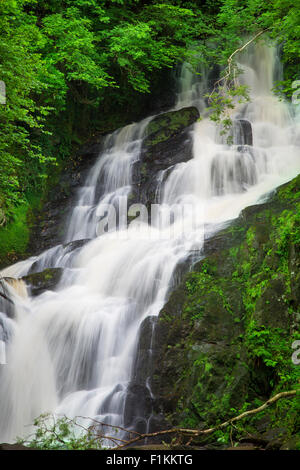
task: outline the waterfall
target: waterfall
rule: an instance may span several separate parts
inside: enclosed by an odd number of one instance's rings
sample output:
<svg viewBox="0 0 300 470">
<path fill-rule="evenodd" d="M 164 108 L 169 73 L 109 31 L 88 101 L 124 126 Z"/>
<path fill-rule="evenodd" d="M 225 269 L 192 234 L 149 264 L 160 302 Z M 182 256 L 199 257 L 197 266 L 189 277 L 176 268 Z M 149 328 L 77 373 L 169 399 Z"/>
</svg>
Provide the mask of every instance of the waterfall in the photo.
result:
<svg viewBox="0 0 300 470">
<path fill-rule="evenodd" d="M 107 424 L 123 426 L 128 386 L 132 376 L 140 326 L 146 317 L 158 315 L 168 296 L 176 266 L 195 250 L 201 251 L 208 226 L 210 235 L 225 223 L 237 217 L 242 209 L 249 205 L 264 201 L 270 191 L 298 174 L 300 167 L 299 149 L 300 143 L 300 125 L 290 104 L 278 101 L 271 91 L 274 80 L 281 72 L 275 48 L 258 45 L 239 57 L 239 65 L 243 72 L 238 80 L 251 86 L 251 102 L 237 105 L 233 114 L 233 144 L 229 146 L 220 134 L 218 128 L 207 116 L 193 126 L 193 159 L 173 166 L 167 173 L 166 178 L 158 177 L 157 190 L 160 205 L 149 224 L 140 218 L 128 224 L 121 218 L 115 228 L 99 234 L 98 229 L 103 207 L 113 206 L 117 214 L 127 211 L 128 197 L 131 191 L 133 165 L 140 157 L 143 138 L 151 117 L 121 129 L 106 138 L 103 149 L 79 193 L 68 224 L 66 242 L 90 239 L 71 256 L 62 245 L 3 270 L 2 275 L 16 277 L 51 266 L 62 266 L 66 270 L 55 292 L 47 291 L 34 298 L 30 296 L 16 299 L 14 315 L 10 316 L 0 313 L 0 323 L 6 343 L 7 364 L 0 367 L 0 441 L 13 441 L 15 437 L 28 433 L 28 427 L 39 414 L 49 412 L 74 417 L 80 415 L 98 419 Z M 205 105 L 203 95 L 207 80 L 194 74 L 188 65 L 184 64 L 180 81 L 181 85 L 175 109 L 192 105 L 204 112 Z"/>
</svg>

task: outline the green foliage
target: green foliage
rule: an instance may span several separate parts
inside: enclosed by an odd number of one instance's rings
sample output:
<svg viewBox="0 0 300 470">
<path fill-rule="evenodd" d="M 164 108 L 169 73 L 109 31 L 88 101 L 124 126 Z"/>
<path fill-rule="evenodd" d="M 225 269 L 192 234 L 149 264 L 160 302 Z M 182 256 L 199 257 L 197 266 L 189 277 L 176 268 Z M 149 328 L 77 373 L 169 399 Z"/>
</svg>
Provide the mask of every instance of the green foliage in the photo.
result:
<svg viewBox="0 0 300 470">
<path fill-rule="evenodd" d="M 140 18 L 132 23 L 122 23 L 114 27 L 110 32 L 108 36 L 108 41 L 111 59 L 116 61 L 120 67 L 127 75 L 129 84 L 136 90 L 143 92 L 149 92 L 149 79 L 151 72 L 155 69 L 160 69 L 164 67 L 172 67 L 178 60 L 183 58 L 186 54 L 186 47 L 190 39 L 194 37 L 195 31 L 191 25 L 191 19 L 194 15 L 192 11 L 166 4 L 159 4 L 146 7 L 141 11 Z"/>
<path fill-rule="evenodd" d="M 230 134 L 229 133 L 232 128 L 232 120 L 230 116 L 230 111 L 234 109 L 237 104 L 243 103 L 249 101 L 248 87 L 244 85 L 242 86 L 230 86 L 226 85 L 219 88 L 218 91 L 214 91 L 210 94 L 206 95 L 209 100 L 210 119 L 215 122 L 221 126 L 220 135 Z M 227 139 L 227 143 L 230 144 L 232 143 L 232 136 L 228 135 Z"/>
<path fill-rule="evenodd" d="M 25 445 L 30 448 L 41 450 L 86 450 L 90 449 L 97 450 L 103 450 L 102 441 L 96 433 L 93 427 L 86 429 L 75 420 L 71 420 L 66 417 L 58 418 L 48 414 L 43 414 L 35 420 L 34 424 L 35 430 L 32 435 L 24 439 L 19 439 L 18 443 Z"/>
<path fill-rule="evenodd" d="M 41 181 L 47 161 L 42 154 L 40 146 L 30 139 L 30 132 L 42 132 L 42 124 L 49 111 L 48 107 L 40 105 L 35 97 L 45 89 L 45 85 L 38 77 L 43 74 L 43 65 L 40 54 L 36 51 L 40 38 L 40 32 L 35 23 L 34 16 L 24 13 L 22 8 L 24 2 L 18 1 L 3 0 L 0 4 L 0 33 L 1 37 L 0 50 L 1 61 L 0 66 L 0 79 L 5 82 L 7 98 L 6 104 L 0 105 L 0 164 L 1 168 L 0 179 L 0 207 L 8 218 L 12 212 L 14 204 L 25 201 L 23 195 L 29 186 Z"/>
<path fill-rule="evenodd" d="M 199 263 L 186 278 L 180 318 L 169 319 L 168 328 L 173 328 L 176 341 L 181 338 L 181 347 L 176 349 L 175 340 L 167 348 L 167 365 L 173 360 L 179 368 L 171 387 L 176 390 L 173 406 L 177 405 L 175 416 L 180 419 L 179 425 L 194 427 L 205 422 L 207 427 L 259 406 L 275 393 L 300 388 L 300 368 L 292 362 L 292 343 L 300 338 L 298 329 L 299 293 L 299 274 L 297 268 L 299 261 L 300 225 L 300 206 L 299 196 L 300 176 L 281 187 L 267 206 L 250 213 L 245 212 L 242 222 L 225 230 L 223 236 L 231 240 L 232 246 L 208 257 Z M 284 440 L 294 435 L 299 428 L 299 398 L 289 400 L 279 400 L 276 405 L 217 435 L 218 444 L 225 445 L 232 438 L 234 442 L 247 433 L 257 433 L 257 425 L 263 419 L 269 429 L 281 427 L 284 431 Z M 167 304 L 166 308 L 170 317 L 171 311 Z M 181 326 L 174 326 L 178 320 Z"/>
<path fill-rule="evenodd" d="M 29 240 L 29 230 L 27 222 L 27 214 L 29 207 L 28 202 L 18 206 L 15 210 L 13 216 L 11 220 L 5 227 L 0 230 L 0 266 L 14 262 L 17 258 L 17 256 L 24 255 L 26 252 L 27 245 Z"/>
<path fill-rule="evenodd" d="M 285 64 L 285 80 L 277 87 L 287 95 L 292 94 L 291 82 L 300 75 L 299 64 L 299 10 L 292 0 L 247 0 L 241 3 L 235 0 L 203 1 L 158 1 L 152 0 L 146 3 L 139 0 L 126 1 L 66 0 L 63 9 L 57 0 L 2 0 L 0 7 L 0 79 L 6 83 L 7 105 L 0 105 L 0 166 L 0 207 L 7 222 L 12 215 L 15 205 L 24 201 L 24 191 L 38 188 L 42 193 L 47 186 L 46 178 L 56 160 L 68 158 L 73 148 L 95 130 L 105 132 L 123 123 L 111 107 L 131 108 L 134 103 L 139 103 L 138 95 L 150 92 L 160 70 L 170 69 L 180 61 L 187 60 L 193 65 L 197 64 L 226 66 L 229 55 L 244 43 L 244 38 L 253 36 L 262 30 L 267 30 L 268 37 L 282 43 L 282 57 Z M 212 119 L 223 124 L 226 133 L 231 126 L 230 111 L 238 100 L 247 100 L 247 90 L 242 87 L 228 86 L 215 90 L 211 97 Z M 238 73 L 233 60 L 233 75 Z"/>
<path fill-rule="evenodd" d="M 209 98 L 212 111 L 212 119 L 216 121 L 223 126 L 223 133 L 228 133 L 231 127 L 230 110 L 239 102 L 249 99 L 248 91 L 239 87 L 236 83 L 236 78 L 240 72 L 236 60 L 239 56 L 234 54 L 249 41 L 259 35 L 257 41 L 262 40 L 282 44 L 281 52 L 285 76 L 283 81 L 276 84 L 275 91 L 285 97 L 291 97 L 294 91 L 292 84 L 294 80 L 300 79 L 300 63 L 299 59 L 300 53 L 300 16 L 299 9 L 293 0 L 248 0 L 241 2 L 237 0 L 222 0 L 221 5 L 214 24 L 214 42 L 216 46 L 213 51 L 207 50 L 206 54 L 208 62 L 218 63 L 224 68 L 222 77 L 213 93 Z M 232 60 L 229 67 L 228 60 L 232 56 Z"/>
<path fill-rule="evenodd" d="M 154 75 L 158 70 L 171 67 L 186 56 L 189 46 L 199 33 L 199 26 L 205 31 L 205 20 L 200 11 L 197 15 L 190 9 L 169 3 L 130 1 L 65 0 L 63 10 L 60 2 L 53 0 L 44 1 L 28 0 L 2 0 L 0 6 L 0 79 L 6 83 L 6 105 L 0 104 L 0 208 L 6 222 L 12 215 L 15 205 L 24 202 L 24 192 L 38 188 L 42 193 L 48 184 L 46 178 L 56 160 L 69 156 L 73 145 L 78 144 L 91 126 L 87 121 L 93 116 L 102 115 L 103 111 L 99 106 L 105 108 L 106 116 L 102 116 L 102 125 L 112 118 L 107 115 L 112 114 L 111 103 L 120 104 L 127 109 L 136 93 L 149 93 Z M 120 125 L 116 120 L 114 126 Z"/>
</svg>

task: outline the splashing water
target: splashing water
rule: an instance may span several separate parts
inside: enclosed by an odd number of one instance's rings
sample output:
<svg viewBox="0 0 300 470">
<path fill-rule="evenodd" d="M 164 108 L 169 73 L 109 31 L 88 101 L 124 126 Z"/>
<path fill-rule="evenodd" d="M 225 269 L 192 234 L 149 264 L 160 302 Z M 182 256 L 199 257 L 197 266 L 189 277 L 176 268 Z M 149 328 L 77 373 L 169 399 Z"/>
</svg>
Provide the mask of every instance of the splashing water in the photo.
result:
<svg viewBox="0 0 300 470">
<path fill-rule="evenodd" d="M 107 137 L 103 151 L 79 192 L 76 206 L 71 215 L 66 242 L 87 238 L 92 240 L 72 255 L 61 245 L 4 270 L 1 275 L 19 277 L 31 270 L 37 271 L 50 266 L 62 266 L 67 270 L 55 292 L 47 291 L 35 298 L 15 296 L 15 315 L 12 319 L 1 313 L 0 319 L 3 329 L 10 332 L 7 347 L 7 365 L 0 370 L 0 440 L 11 441 L 17 436 L 28 432 L 27 426 L 41 413 L 52 412 L 72 417 L 80 415 L 96 418 L 108 424 L 124 426 L 124 417 L 127 388 L 133 373 L 134 362 L 140 325 L 147 316 L 157 316 L 167 298 L 176 266 L 194 250 L 201 251 L 207 224 L 211 233 L 219 229 L 222 224 L 238 216 L 241 210 L 247 206 L 264 201 L 271 190 L 297 175 L 299 171 L 300 123 L 291 106 L 276 99 L 271 92 L 274 80 L 280 73 L 280 66 L 275 49 L 260 44 L 239 58 L 243 71 L 239 81 L 251 86 L 251 103 L 236 106 L 234 113 L 233 145 L 228 145 L 222 139 L 216 126 L 207 118 L 195 124 L 192 135 L 194 159 L 169 168 L 165 179 L 161 173 L 157 181 L 160 206 L 158 215 L 151 226 L 143 222 L 127 225 L 121 224 L 114 231 L 97 236 L 96 232 L 98 207 L 103 203 L 117 206 L 126 201 L 131 189 L 133 163 L 139 159 L 144 134 L 151 117 L 139 123 L 128 126 Z M 200 81 L 186 64 L 182 67 L 181 88 L 175 108 L 192 105 L 203 111 L 205 105 L 202 97 L 206 80 Z M 173 205 L 185 209 L 171 224 L 168 214 Z"/>
</svg>

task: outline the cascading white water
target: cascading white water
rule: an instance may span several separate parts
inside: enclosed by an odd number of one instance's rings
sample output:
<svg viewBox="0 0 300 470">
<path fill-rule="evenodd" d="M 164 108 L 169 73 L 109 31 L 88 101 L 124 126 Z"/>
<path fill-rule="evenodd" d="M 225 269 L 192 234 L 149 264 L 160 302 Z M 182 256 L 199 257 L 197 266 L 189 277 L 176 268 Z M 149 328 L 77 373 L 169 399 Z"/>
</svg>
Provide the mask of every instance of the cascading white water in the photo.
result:
<svg viewBox="0 0 300 470">
<path fill-rule="evenodd" d="M 143 134 L 145 129 L 151 118 L 150 117 L 137 124 L 131 124 L 107 136 L 104 143 L 104 151 L 89 175 L 85 185 L 79 191 L 78 201 L 70 219 L 70 226 L 67 233 L 66 241 L 69 241 L 88 238 L 94 238 L 96 234 L 95 229 L 97 222 L 97 209 L 100 204 L 112 204 L 118 206 L 121 200 L 127 201 L 127 197 L 130 191 L 131 185 L 131 181 L 132 165 L 139 157 Z M 96 194 L 100 188 L 103 197 Z"/>
<path fill-rule="evenodd" d="M 180 73 L 179 86 L 175 107 L 175 109 L 180 109 L 189 106 L 193 106 L 197 107 L 200 113 L 205 107 L 205 99 L 204 97 L 207 91 L 207 86 L 208 78 L 207 69 L 202 64 L 198 66 L 199 71 L 195 72 L 190 64 L 186 62 L 184 62 L 181 67 Z"/>
<path fill-rule="evenodd" d="M 101 203 L 119 205 L 130 193 L 132 164 L 139 158 L 143 133 L 151 118 L 124 128 L 108 137 L 103 152 L 92 169 L 84 187 L 80 191 L 77 204 L 70 220 L 67 241 L 85 238 L 93 239 L 77 252 L 71 262 L 61 246 L 53 248 L 40 256 L 7 268 L 1 275 L 22 276 L 36 263 L 39 268 L 51 265 L 69 266 L 73 275 L 64 276 L 55 293 L 48 291 L 35 298 L 24 298 L 16 302 L 16 315 L 13 320 L 1 315 L 3 329 L 8 322 L 12 338 L 7 347 L 7 365 L 0 367 L 0 440 L 12 440 L 17 436 L 28 432 L 27 426 L 41 413 L 52 412 L 69 416 L 88 416 L 109 424 L 123 426 L 126 390 L 132 374 L 140 325 L 147 316 L 158 314 L 166 299 L 176 266 L 194 250 L 202 250 L 205 226 L 209 224 L 211 233 L 223 223 L 236 217 L 244 207 L 262 201 L 272 189 L 296 175 L 300 168 L 299 144 L 300 128 L 289 105 L 279 101 L 271 94 L 274 72 L 278 73 L 278 62 L 275 49 L 260 45 L 239 60 L 244 72 L 240 79 L 251 86 L 252 101 L 245 105 L 238 105 L 233 117 L 239 124 L 242 120 L 252 122 L 253 147 L 241 140 L 241 131 L 234 132 L 235 143 L 229 146 L 222 140 L 215 125 L 207 118 L 195 124 L 193 133 L 194 145 L 194 159 L 178 164 L 169 171 L 167 179 L 158 178 L 161 207 L 151 226 L 143 222 L 131 223 L 128 228 L 121 223 L 115 231 L 96 236 L 97 209 Z M 182 77 L 182 91 L 177 100 L 176 109 L 192 104 L 204 108 L 199 91 L 203 92 L 203 85 L 195 86 L 197 80 L 185 64 Z M 171 224 L 169 216 L 172 207 L 183 208 Z"/>
</svg>

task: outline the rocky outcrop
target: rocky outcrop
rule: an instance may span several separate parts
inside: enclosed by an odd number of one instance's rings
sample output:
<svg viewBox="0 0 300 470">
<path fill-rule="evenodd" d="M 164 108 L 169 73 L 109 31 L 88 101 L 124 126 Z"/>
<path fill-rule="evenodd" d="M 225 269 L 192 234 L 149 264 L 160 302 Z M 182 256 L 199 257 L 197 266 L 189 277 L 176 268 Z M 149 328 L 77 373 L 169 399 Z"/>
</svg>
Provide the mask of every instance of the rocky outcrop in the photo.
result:
<svg viewBox="0 0 300 470">
<path fill-rule="evenodd" d="M 300 176 L 288 184 L 281 187 L 266 204 L 253 206 L 243 211 L 240 217 L 229 227 L 207 241 L 205 246 L 206 258 L 196 264 L 170 296 L 169 300 L 160 313 L 151 340 L 149 340 L 150 322 L 154 320 L 147 319 L 142 326 L 134 380 L 142 384 L 148 379 L 154 396 L 153 409 L 153 423 L 165 421 L 163 426 L 174 425 L 203 428 L 238 414 L 242 410 L 253 408 L 265 401 L 273 394 L 294 387 L 300 380 L 300 367 L 291 363 L 292 342 L 299 337 L 300 325 L 299 311 L 300 293 Z M 276 445 L 283 448 L 296 440 L 295 434 L 299 426 L 299 402 L 296 398 L 288 403 L 281 403 L 266 413 L 247 422 L 246 429 L 269 442 L 278 441 Z M 228 434 L 221 434 L 220 439 L 228 440 Z"/>
<path fill-rule="evenodd" d="M 6 315 L 11 318 L 14 316 L 14 303 L 11 297 L 10 293 L 8 289 L 8 286 L 4 279 L 0 278 L 0 312 L 6 312 Z M 2 339 L 1 332 L 1 327 L 0 329 L 0 340 Z M 1 326 L 1 322 L 0 325 Z"/>
<path fill-rule="evenodd" d="M 182 134 L 187 132 L 187 130 L 199 117 L 199 113 L 197 109 L 193 107 L 182 108 L 182 109 L 161 114 L 155 117 L 149 124 L 145 132 L 146 136 L 143 142 L 142 151 L 142 161 L 158 165 L 164 169 L 176 163 L 187 160 L 191 158 L 190 148 L 186 148 L 184 139 L 182 138 Z M 183 147 L 183 157 L 177 148 L 177 144 Z"/>
<path fill-rule="evenodd" d="M 253 140 L 252 127 L 250 122 L 246 119 L 236 119 L 233 123 L 233 144 L 240 145 L 247 145 L 252 146 L 253 144 Z"/>
<path fill-rule="evenodd" d="M 63 273 L 63 268 L 48 268 L 44 270 L 44 271 L 27 275 L 22 278 L 29 288 L 32 296 L 36 296 L 39 295 L 47 290 L 54 290 L 60 280 Z"/>
<path fill-rule="evenodd" d="M 56 176 L 51 184 L 49 183 L 50 188 L 47 197 L 47 202 L 44 203 L 39 211 L 35 211 L 31 216 L 29 221 L 31 228 L 30 240 L 27 251 L 27 255 L 36 255 L 56 245 L 63 243 L 66 234 L 67 226 L 66 222 L 69 218 L 72 207 L 76 198 L 77 190 L 82 186 L 93 163 L 97 158 L 101 150 L 103 138 L 99 137 L 81 147 L 76 154 L 61 171 L 60 176 Z"/>
<path fill-rule="evenodd" d="M 191 136 L 192 125 L 196 122 L 199 117 L 199 111 L 194 107 L 189 107 L 161 114 L 155 117 L 148 125 L 145 131 L 146 136 L 143 142 L 140 160 L 135 164 L 133 172 L 133 190 L 131 196 L 131 202 L 139 202 L 148 206 L 156 201 L 157 184 L 160 176 L 162 176 L 162 171 L 167 170 L 175 165 L 189 160 L 193 157 L 192 150 L 193 143 Z M 167 177 L 167 171 L 164 176 Z"/>
</svg>

